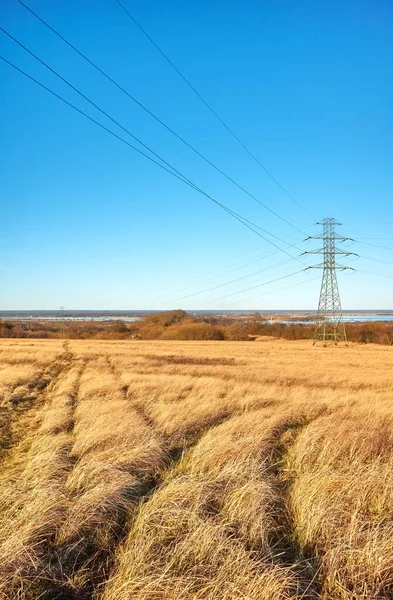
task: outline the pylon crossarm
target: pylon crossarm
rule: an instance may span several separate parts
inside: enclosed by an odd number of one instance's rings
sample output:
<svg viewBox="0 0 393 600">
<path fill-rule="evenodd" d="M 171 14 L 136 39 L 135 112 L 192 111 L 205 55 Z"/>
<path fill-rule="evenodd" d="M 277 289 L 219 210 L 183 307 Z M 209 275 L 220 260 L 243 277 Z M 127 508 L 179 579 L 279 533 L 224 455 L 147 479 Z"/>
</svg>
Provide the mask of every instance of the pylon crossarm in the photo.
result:
<svg viewBox="0 0 393 600">
<path fill-rule="evenodd" d="M 355 271 L 355 269 L 351 267 L 345 265 L 341 265 L 337 263 L 336 262 L 336 266 L 335 264 L 337 270 L 350 270 Z"/>
<path fill-rule="evenodd" d="M 329 239 L 340 241 L 350 241 L 354 242 L 356 241 L 352 238 L 340 236 L 329 236 Z M 305 241 L 317 239 L 324 239 L 324 235 L 322 232 L 322 234 L 314 236 L 309 236 L 302 241 Z"/>
<path fill-rule="evenodd" d="M 356 253 L 339 250 L 335 249 L 330 251 L 325 251 L 323 248 L 321 249 L 310 251 L 306 251 L 301 254 L 301 255 L 310 254 L 322 254 L 326 256 L 327 255 L 339 255 L 352 256 L 350 255 L 358 256 Z"/>
</svg>

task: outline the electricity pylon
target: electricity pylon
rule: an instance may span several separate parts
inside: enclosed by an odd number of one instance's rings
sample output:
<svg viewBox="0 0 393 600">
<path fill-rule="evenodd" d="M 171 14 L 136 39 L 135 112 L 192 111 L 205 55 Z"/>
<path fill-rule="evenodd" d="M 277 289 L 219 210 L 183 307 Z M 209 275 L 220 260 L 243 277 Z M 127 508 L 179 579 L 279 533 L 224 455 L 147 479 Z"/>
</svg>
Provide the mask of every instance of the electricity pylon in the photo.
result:
<svg viewBox="0 0 393 600">
<path fill-rule="evenodd" d="M 342 224 L 332 218 L 326 218 L 316 224 L 323 225 L 323 231 L 320 235 L 312 236 L 306 239 L 323 239 L 323 248 L 313 251 L 306 252 L 303 254 L 323 254 L 324 259 L 323 263 L 307 268 L 318 268 L 323 269 L 323 271 L 318 310 L 314 333 L 314 344 L 318 341 L 334 341 L 335 343 L 347 340 L 337 279 L 337 270 L 347 270 L 352 268 L 336 263 L 336 256 L 341 255 L 348 256 L 354 253 L 344 251 L 337 248 L 335 243 L 351 240 L 351 238 L 344 237 L 336 235 L 335 227 Z"/>
</svg>

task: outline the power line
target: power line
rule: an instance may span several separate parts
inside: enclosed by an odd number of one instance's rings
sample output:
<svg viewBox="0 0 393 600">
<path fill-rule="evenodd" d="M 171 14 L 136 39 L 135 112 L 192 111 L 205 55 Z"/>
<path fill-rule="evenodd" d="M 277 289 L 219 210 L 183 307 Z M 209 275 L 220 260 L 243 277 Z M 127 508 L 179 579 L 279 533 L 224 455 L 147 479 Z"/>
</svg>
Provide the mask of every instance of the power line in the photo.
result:
<svg viewBox="0 0 393 600">
<path fill-rule="evenodd" d="M 247 195 L 262 206 L 272 214 L 294 229 L 300 232 L 298 228 L 286 219 L 276 212 L 250 192 L 243 186 L 237 182 L 195 148 L 181 136 L 177 133 L 131 94 L 104 71 L 63 36 L 52 27 L 21 0 L 17 1 L 36 18 L 65 43 L 92 66 L 101 74 L 141 108 L 190 149 L 213 168 Z"/>
<path fill-rule="evenodd" d="M 383 277 L 385 278 L 389 278 L 393 279 L 393 275 L 380 274 L 378 273 L 368 272 L 361 270 L 356 269 L 356 272 L 370 275 Z"/>
<path fill-rule="evenodd" d="M 358 244 L 359 243 L 365 245 L 366 245 L 379 248 L 388 250 L 393 251 L 393 248 L 367 242 L 363 242 L 358 240 L 356 240 Z"/>
<path fill-rule="evenodd" d="M 0 30 L 22 48 L 36 60 L 44 66 L 79 95 L 95 108 L 119 127 L 160 160 L 184 179 L 190 181 L 182 174 L 155 152 L 115 119 L 84 94 L 77 88 L 46 63 L 1 26 L 0 25 Z"/>
<path fill-rule="evenodd" d="M 278 250 L 266 256 L 260 257 L 249 262 L 229 270 L 222 272 L 218 272 L 213 276 L 203 280 L 195 284 L 195 279 L 189 280 L 190 282 L 193 281 L 193 285 L 187 285 L 186 287 L 169 292 L 153 298 L 153 300 L 158 300 L 170 296 L 174 294 L 180 293 L 196 286 L 197 285 L 202 285 L 230 273 L 260 261 L 267 257 L 275 254 L 279 252 Z M 246 253 L 238 257 L 239 258 L 256 251 L 254 250 Z"/>
<path fill-rule="evenodd" d="M 165 161 L 158 154 L 157 157 L 170 167 L 169 169 L 128 142 L 80 109 L 40 82 L 6 59 L 2 56 L 0 56 L 2 60 L 32 81 L 56 97 L 107 132 L 164 170 L 204 196 L 209 199 L 226 212 L 260 237 L 272 245 L 292 258 L 301 261 L 261 234 L 256 229 L 264 230 L 259 226 L 240 215 L 209 195 Z M 155 154 L 147 145 L 148 150 Z M 269 235 L 276 237 L 268 232 L 265 232 Z M 58 76 L 67 83 L 61 76 Z M 52 71 L 51 67 L 47 67 Z M 94 102 L 90 102 L 95 106 Z"/>
<path fill-rule="evenodd" d="M 270 243 L 275 247 L 281 250 L 286 254 L 294 258 L 291 254 L 282 249 L 273 242 L 255 231 L 252 227 L 255 227 L 261 231 L 284 243 L 283 239 L 271 233 L 230 209 L 217 201 L 189 179 L 138 138 L 105 111 L 52 68 L 44 61 L 31 51 L 3 28 L 1 26 L 0 29 L 4 33 L 55 75 L 62 81 L 103 114 L 149 151 L 171 169 L 179 176 L 178 179 L 182 180 L 191 187 L 210 199 L 230 214 L 236 219 L 243 223 L 245 226 Z"/>
<path fill-rule="evenodd" d="M 241 302 L 246 302 L 246 301 L 261 297 L 268 294 L 275 293 L 300 285 L 314 281 L 318 279 L 319 281 L 319 277 L 315 277 L 315 278 L 304 280 L 288 286 L 284 286 L 284 287 L 259 294 L 252 297 L 249 297 L 245 299 L 237 300 L 228 304 L 218 307 L 218 309 L 223 308 L 226 306 L 234 304 Z"/>
<path fill-rule="evenodd" d="M 232 280 L 212 287 L 195 293 L 193 293 L 178 299 L 178 301 L 184 300 L 213 290 L 221 288 L 236 282 L 252 276 L 273 268 L 281 266 L 289 262 L 293 259 L 288 259 L 281 262 L 261 269 L 252 273 L 248 274 Z"/>
<path fill-rule="evenodd" d="M 270 257 L 280 252 L 278 250 L 260 257 L 249 262 L 231 269 L 223 271 L 221 270 L 217 272 L 212 276 L 196 283 L 194 278 L 185 282 L 187 284 L 186 287 L 169 292 L 153 298 L 154 301 L 178 293 L 185 291 L 198 285 L 202 285 L 211 281 L 238 270 Z M 250 254 L 262 249 L 263 248 L 259 247 L 237 256 L 234 260 Z M 297 247 L 303 240 L 298 240 L 300 241 L 290 244 L 286 244 L 286 248 Z M 295 234 L 293 232 L 284 238 L 285 240 Z M 307 230 L 315 225 L 311 225 L 305 228 Z M 301 233 L 305 234 L 304 229 Z M 192 282 L 192 286 L 188 284 Z"/>
<path fill-rule="evenodd" d="M 225 122 L 182 73 L 156 43 L 148 34 L 119 0 L 114 0 L 135 24 L 169 64 L 196 95 L 208 109 L 248 154 L 278 186 L 299 208 L 313 220 L 315 221 L 314 217 L 293 197 L 259 160 L 248 148 Z"/>
<path fill-rule="evenodd" d="M 221 306 L 217 309 L 223 308 L 226 306 L 254 299 L 267 294 L 273 293 L 299 285 L 320 279 L 321 278 L 318 277 L 310 279 L 288 286 L 286 286 L 277 290 L 274 290 L 243 299 L 237 300 Z M 302 270 L 271 281 L 267 282 L 254 287 L 260 287 L 272 283 L 281 279 L 293 276 L 307 270 L 305 269 Z M 381 274 L 362 271 L 355 269 L 354 272 L 364 273 L 376 276 L 380 276 L 389 278 L 393 278 L 393 276 L 385 275 Z M 218 301 L 223 299 L 235 294 L 231 294 L 217 299 Z M 240 293 L 248 290 L 244 290 L 235 293 Z M 247 289 L 252 289 L 251 287 Z"/>
<path fill-rule="evenodd" d="M 305 271 L 307 269 L 302 269 L 291 274 L 285 275 L 267 282 L 264 282 L 236 292 L 229 294 L 217 299 L 218 301 L 222 299 L 226 298 L 242 293 L 267 285 L 286 278 L 291 277 Z"/>
<path fill-rule="evenodd" d="M 393 265 L 393 262 L 386 261 L 369 257 L 368 257 L 361 255 L 356 255 L 360 258 L 367 260 L 381 263 L 391 265 Z"/>
<path fill-rule="evenodd" d="M 95 124 L 137 152 L 184 183 L 190 184 L 186 181 L 172 171 L 162 165 L 130 143 L 125 140 L 89 115 L 71 103 L 49 88 L 33 77 L 2 56 L 0 54 L 0 59 L 48 92 L 82 115 Z"/>
<path fill-rule="evenodd" d="M 261 261 L 274 255 L 279 253 L 281 251 L 277 250 L 273 252 L 253 260 L 242 265 L 236 267 L 232 269 L 217 273 L 213 276 L 198 283 L 193 282 L 193 285 L 182 288 L 179 290 L 172 291 L 166 294 L 153 298 L 153 300 L 156 300 L 173 295 L 173 294 L 180 293 L 194 287 L 198 285 L 202 285 L 225 275 L 236 271 L 244 268 Z M 286 246 L 287 248 L 294 247 L 298 247 L 298 244 L 302 242 L 300 241 L 293 244 L 289 244 Z M 249 254 L 249 252 L 245 254 Z"/>
</svg>

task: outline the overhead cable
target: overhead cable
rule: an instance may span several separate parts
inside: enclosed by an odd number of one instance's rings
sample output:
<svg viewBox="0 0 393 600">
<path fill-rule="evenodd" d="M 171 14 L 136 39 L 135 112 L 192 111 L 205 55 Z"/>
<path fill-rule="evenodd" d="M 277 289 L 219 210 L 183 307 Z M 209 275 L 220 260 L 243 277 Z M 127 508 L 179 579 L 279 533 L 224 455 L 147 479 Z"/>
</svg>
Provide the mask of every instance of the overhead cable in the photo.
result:
<svg viewBox="0 0 393 600">
<path fill-rule="evenodd" d="M 298 228 L 251 193 L 244 187 L 227 174 L 188 142 L 157 116 L 123 87 L 119 84 L 96 64 L 51 26 L 28 6 L 21 0 L 17 1 L 51 31 L 101 74 L 148 114 L 180 141 L 233 184 L 251 198 L 265 208 L 269 212 L 294 229 L 300 231 Z"/>
<path fill-rule="evenodd" d="M 360 241 L 358 240 L 354 240 L 358 243 L 365 245 L 379 248 L 388 250 L 393 251 L 393 248 L 384 246 L 383 245 L 375 244 L 367 242 Z"/>
<path fill-rule="evenodd" d="M 156 300 L 185 291 L 197 285 L 202 285 L 225 275 L 241 269 L 261 261 L 274 255 L 279 253 L 281 251 L 277 250 L 273 252 L 253 260 L 249 262 L 229 270 L 222 272 L 216 273 L 213 277 L 209 277 L 209 278 L 202 281 L 178 290 L 173 291 L 168 293 L 154 298 Z M 295 243 L 297 244 L 289 244 L 285 247 L 296 247 L 300 242 Z"/>
<path fill-rule="evenodd" d="M 275 279 L 255 285 L 239 291 L 228 294 L 222 297 L 217 299 L 219 302 L 219 300 L 243 293 L 275 282 L 284 279 L 294 276 L 300 273 L 305 271 L 307 269 L 302 269 L 300 270 L 290 274 L 285 275 Z"/>
<path fill-rule="evenodd" d="M 292 259 L 287 259 L 285 260 L 273 265 L 268 266 L 251 273 L 221 284 L 219 284 L 210 288 L 194 293 L 188 295 L 178 299 L 178 301 L 186 299 L 226 286 L 244 279 L 255 275 L 270 269 L 278 267 L 291 262 Z"/>
<path fill-rule="evenodd" d="M 321 278 L 319 276 L 317 277 L 301 281 L 294 284 L 277 289 L 268 291 L 261 294 L 255 295 L 253 297 L 249 297 L 245 299 L 236 300 L 225 305 L 219 307 L 215 310 L 218 310 L 225 307 L 233 304 L 237 304 L 241 302 L 246 302 L 253 299 L 261 297 L 265 295 L 266 295 L 279 292 L 293 287 L 314 281 L 318 280 Z"/>
<path fill-rule="evenodd" d="M 356 269 L 356 272 L 370 275 L 393 279 L 393 275 L 388 275 L 379 273 L 367 272 L 362 270 Z"/>
<path fill-rule="evenodd" d="M 196 89 L 155 42 L 136 20 L 126 8 L 119 0 L 114 0 L 122 9 L 151 43 L 182 79 L 215 117 L 224 127 L 237 142 L 247 153 L 263 170 L 286 195 L 306 214 L 313 220 L 315 221 L 314 217 L 297 201 L 271 173 L 240 139 Z"/>
<path fill-rule="evenodd" d="M 375 262 L 383 263 L 384 264 L 393 265 L 393 262 L 386 261 L 374 258 L 368 257 L 361 255 L 357 255 L 359 258 Z"/>
<path fill-rule="evenodd" d="M 198 285 L 202 285 L 209 282 L 228 274 L 261 261 L 280 252 L 277 250 L 273 252 L 258 258 L 239 266 L 233 268 L 228 270 L 216 272 L 213 276 L 203 280 L 204 281 L 195 282 L 195 277 L 185 283 L 192 284 L 177 290 L 172 290 L 169 292 L 153 298 L 153 300 L 157 300 L 166 297 L 185 291 Z M 257 248 L 241 255 L 236 257 L 236 259 L 241 258 L 262 248 Z M 284 246 L 287 248 L 293 247 L 297 247 L 303 240 L 298 240 L 300 241 Z M 285 236 L 284 240 L 294 235 L 294 233 Z M 307 229 L 313 227 L 313 225 L 304 228 Z M 305 231 L 301 232 L 305 234 Z"/>
<path fill-rule="evenodd" d="M 254 233 L 269 243 L 295 260 L 301 261 L 289 253 L 284 249 L 280 248 L 277 244 L 264 236 L 258 230 L 264 230 L 259 226 L 237 213 L 222 203 L 215 199 L 200 188 L 165 161 L 144 144 L 144 146 L 161 160 L 171 168 L 166 167 L 118 135 L 77 107 L 43 84 L 2 56 L 0 57 L 3 61 L 16 70 L 60 100 L 113 136 L 173 176 L 201 194 L 210 200 Z M 273 237 L 277 237 L 270 233 L 265 232 Z M 90 102 L 100 110 L 93 102 Z M 59 77 L 64 81 L 65 81 L 60 75 Z M 133 138 L 134 136 L 130 133 Z"/>
</svg>

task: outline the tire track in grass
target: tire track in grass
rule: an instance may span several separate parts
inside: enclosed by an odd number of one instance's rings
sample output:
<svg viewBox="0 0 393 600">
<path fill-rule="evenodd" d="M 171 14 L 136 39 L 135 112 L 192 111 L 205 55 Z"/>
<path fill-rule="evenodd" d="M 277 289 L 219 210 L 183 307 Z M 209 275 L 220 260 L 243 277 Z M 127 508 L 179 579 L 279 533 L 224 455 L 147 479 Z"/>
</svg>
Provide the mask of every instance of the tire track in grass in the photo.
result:
<svg viewBox="0 0 393 600">
<path fill-rule="evenodd" d="M 171 450 L 180 452 L 181 448 L 191 444 L 195 445 L 202 435 L 211 427 L 217 426 L 242 410 L 223 408 L 217 413 L 207 417 L 199 426 L 194 423 L 187 430 L 184 434 L 180 435 L 177 433 L 171 434 L 167 434 L 158 427 L 154 419 L 149 414 L 145 407 L 145 404 L 141 401 L 135 400 L 130 393 L 130 384 L 121 386 L 123 396 L 138 413 L 150 429 L 161 438 L 167 449 Z M 113 362 L 107 354 L 106 359 L 112 371 L 118 380 L 121 380 L 122 373 Z M 181 399 L 185 400 L 187 396 L 185 396 Z M 188 393 L 192 392 L 191 388 Z M 201 364 L 205 364 L 202 360 Z"/>
<path fill-rule="evenodd" d="M 207 470 L 198 461 L 192 465 L 195 445 L 201 442 L 205 444 L 202 454 L 209 454 L 216 435 L 213 431 L 219 424 L 210 424 L 187 448 L 178 460 L 172 463 L 151 498 L 129 525 L 130 533 L 118 554 L 118 559 L 103 595 L 106 600 L 111 600 L 138 597 L 148 598 L 157 579 L 159 597 L 177 597 L 172 593 L 181 577 L 193 590 L 192 597 L 198 598 L 198 588 L 204 598 L 203 590 L 222 575 L 221 567 L 230 555 L 235 563 L 239 559 L 244 565 L 244 576 L 253 592 L 248 598 L 263 597 L 255 591 L 258 585 L 274 585 L 274 576 L 286 599 L 289 589 L 293 590 L 291 597 L 301 599 L 295 592 L 301 588 L 291 560 L 287 566 L 281 558 L 272 559 L 270 552 L 264 552 L 242 531 L 236 529 L 236 518 L 227 503 L 232 493 L 247 482 L 248 473 L 246 460 L 242 473 L 242 465 L 231 466 L 230 462 L 213 471 Z M 245 590 L 236 578 L 236 567 L 233 572 L 228 564 L 228 587 L 233 586 L 242 598 Z M 135 536 L 139 536 L 141 545 L 147 557 L 141 556 L 138 542 Z M 138 566 L 134 571 L 129 565 L 135 562 Z M 215 598 L 220 598 L 220 590 L 218 586 Z M 271 452 L 276 440 L 274 439 L 269 448 Z M 201 441 L 208 435 L 210 440 Z M 278 598 L 277 592 L 273 593 L 274 598 Z M 263 491 L 262 485 L 258 490 Z"/>
<path fill-rule="evenodd" d="M 118 515 L 114 530 L 113 543 L 111 549 L 98 549 L 93 546 L 86 546 L 85 551 L 74 558 L 74 563 L 77 569 L 83 569 L 91 561 L 89 566 L 92 572 L 88 582 L 80 590 L 72 592 L 64 588 L 56 590 L 58 595 L 53 598 L 80 600 L 91 600 L 92 597 L 97 598 L 104 592 L 106 583 L 112 576 L 116 570 L 116 558 L 121 551 L 137 517 L 140 508 L 152 499 L 157 492 L 166 485 L 168 481 L 176 477 L 179 466 L 183 461 L 187 462 L 187 457 L 207 432 L 217 427 L 239 412 L 235 408 L 233 412 L 225 411 L 219 415 L 215 414 L 199 428 L 187 431 L 185 435 L 166 435 L 159 430 L 147 412 L 142 402 L 134 402 L 129 393 L 131 385 L 121 385 L 122 372 L 107 355 L 106 362 L 110 371 L 117 381 L 122 399 L 128 403 L 131 410 L 135 410 L 145 424 L 159 438 L 163 452 L 163 466 L 158 472 L 154 469 L 149 473 L 142 476 L 129 492 L 126 501 L 126 506 Z M 274 432 L 272 437 L 277 437 L 278 433 Z"/>
<path fill-rule="evenodd" d="M 45 558 L 47 573 L 47 577 L 45 582 L 37 591 L 42 595 L 38 596 L 44 600 L 77 600 L 79 597 L 67 582 L 67 571 L 69 567 L 65 566 L 69 560 L 69 555 L 56 543 L 57 528 L 56 535 L 52 537 L 48 544 Z M 63 477 L 64 497 L 66 498 L 67 506 L 66 513 L 63 517 L 63 523 L 73 500 L 73 494 L 67 493 L 66 482 L 77 462 L 77 457 L 73 455 L 72 451 L 74 439 L 74 430 L 76 422 L 76 414 L 79 398 L 79 391 L 81 380 L 87 365 L 90 359 L 87 356 L 80 359 L 81 365 L 73 388 L 66 403 L 70 410 L 68 419 L 64 422 L 65 430 L 70 437 L 70 443 L 67 455 L 67 461 L 68 465 Z M 66 341 L 65 346 L 68 352 L 74 357 L 69 345 Z"/>
<path fill-rule="evenodd" d="M 90 600 L 97 597 L 104 588 L 114 569 L 117 554 L 121 549 L 128 535 L 140 507 L 151 499 L 178 465 L 197 443 L 206 431 L 227 419 L 228 414 L 219 420 L 215 417 L 214 422 L 210 424 L 191 438 L 179 440 L 174 444 L 170 437 L 165 436 L 157 430 L 152 420 L 147 417 L 141 407 L 136 408 L 135 404 L 128 399 L 128 386 L 119 384 L 119 391 L 123 400 L 129 403 L 130 409 L 135 411 L 162 446 L 162 453 L 161 468 L 157 471 L 156 466 L 152 465 L 151 471 L 140 473 L 131 469 L 130 474 L 136 477 L 136 481 L 125 490 L 113 522 L 111 526 L 111 547 L 97 547 L 96 543 L 85 538 L 84 547 L 77 541 L 73 544 L 71 540 L 56 550 L 58 563 L 58 571 L 63 581 L 58 580 L 45 600 Z M 72 579 L 85 569 L 89 569 L 89 577 L 77 590 L 72 583 Z M 121 379 L 121 372 L 113 363 L 107 355 L 106 360 L 109 370 L 115 377 L 118 383 Z"/>
<path fill-rule="evenodd" d="M 27 417 L 30 411 L 38 407 L 43 397 L 43 393 L 52 380 L 51 373 L 53 366 L 58 363 L 58 356 L 51 365 L 50 363 L 46 368 L 39 371 L 31 381 L 17 381 L 11 388 L 5 397 L 0 409 L 0 457 L 4 458 L 9 450 L 20 441 L 26 431 Z M 18 429 L 18 421 L 22 423 Z"/>
<path fill-rule="evenodd" d="M 267 530 L 266 540 L 269 550 L 267 551 L 265 543 L 258 545 L 244 538 L 244 532 L 239 531 L 237 526 L 232 523 L 224 528 L 223 533 L 229 540 L 234 542 L 244 549 L 248 554 L 249 560 L 257 565 L 269 564 L 273 567 L 288 569 L 293 575 L 297 591 L 292 592 L 298 600 L 316 600 L 320 598 L 321 587 L 318 579 L 320 571 L 316 555 L 311 548 L 303 549 L 297 541 L 296 525 L 290 510 L 289 501 L 290 488 L 293 482 L 293 475 L 287 470 L 286 457 L 301 431 L 321 414 L 326 411 L 322 408 L 312 415 L 289 416 L 273 425 L 264 440 L 264 448 L 258 459 L 263 469 L 261 479 L 273 492 L 267 496 L 268 506 L 268 511 L 273 518 L 275 524 Z M 219 507 L 220 499 L 217 506 L 208 502 L 208 510 L 205 516 L 207 520 L 216 519 L 224 524 L 226 518 Z M 211 480 L 214 481 L 214 473 Z"/>
<path fill-rule="evenodd" d="M 280 563 L 293 567 L 300 583 L 300 597 L 305 600 L 316 600 L 321 597 L 321 585 L 319 580 L 320 566 L 316 553 L 310 548 L 303 548 L 298 542 L 296 523 L 290 508 L 289 496 L 295 475 L 287 467 L 287 456 L 302 430 L 327 410 L 323 407 L 311 416 L 302 416 L 290 417 L 274 427 L 270 437 L 270 454 L 268 472 L 269 481 L 276 493 L 276 510 L 279 517 L 280 526 L 272 538 L 272 546 L 275 551 L 276 560 Z"/>
<path fill-rule="evenodd" d="M 11 600 L 18 598 L 23 594 L 33 598 L 43 597 L 50 585 L 51 576 L 48 564 L 47 554 L 59 524 L 64 514 L 64 499 L 63 488 L 68 470 L 72 468 L 69 454 L 72 443 L 69 438 L 72 434 L 74 403 L 82 367 L 76 375 L 76 381 L 72 384 L 72 374 L 75 363 L 74 357 L 65 345 L 65 351 L 50 368 L 51 380 L 47 380 L 38 402 L 29 411 L 34 422 L 23 439 L 13 448 L 8 461 L 9 470 L 4 472 L 5 485 L 4 490 L 5 497 L 14 502 L 5 510 L 5 532 L 0 547 L 0 593 L 5 588 Z M 67 389 L 67 378 L 71 375 L 72 390 Z M 6 474 L 11 474 L 8 482 Z M 17 469 L 13 468 L 15 462 Z"/>
<path fill-rule="evenodd" d="M 122 453 L 120 448 L 117 456 L 109 455 L 106 462 L 104 452 L 101 465 L 103 478 L 98 475 L 98 480 L 82 482 L 82 487 L 72 488 L 68 492 L 70 505 L 66 528 L 52 548 L 52 569 L 54 580 L 45 597 L 46 600 L 86 600 L 92 598 L 96 590 L 106 578 L 111 566 L 113 550 L 121 540 L 129 515 L 137 505 L 148 498 L 155 486 L 154 476 L 144 473 L 139 476 L 131 468 L 127 482 L 125 466 L 112 462 L 110 458 L 122 459 Z M 96 452 L 100 453 L 99 447 L 92 446 L 74 452 L 74 462 L 85 461 L 84 468 L 88 478 L 90 470 L 95 468 Z M 90 503 L 86 519 L 73 531 L 72 524 L 73 508 L 79 504 L 84 509 L 86 501 Z M 83 416 L 78 428 L 79 442 L 84 443 L 85 436 L 89 434 L 89 423 L 83 423 Z M 113 388 L 114 398 L 118 393 L 125 402 L 125 390 Z M 88 403 L 83 410 L 88 411 L 91 398 L 88 393 L 80 399 Z M 119 413 L 113 417 L 113 435 L 116 436 L 116 423 Z M 117 489 L 116 477 L 123 473 L 123 477 Z M 106 397 L 96 399 L 105 406 Z M 109 371 L 114 375 L 114 371 L 107 360 Z M 112 481 L 107 481 L 106 472 L 111 475 Z"/>
<path fill-rule="evenodd" d="M 62 558 L 57 549 L 56 544 L 56 535 L 60 524 L 47 540 L 43 561 L 45 565 L 44 570 L 40 577 L 42 581 L 38 581 L 35 592 L 38 598 L 42 598 L 42 600 L 74 600 L 72 589 L 68 593 L 66 585 L 64 588 L 62 580 L 63 572 Z M 69 437 L 67 450 L 66 463 L 62 476 L 62 497 L 60 501 L 69 505 L 72 500 L 67 493 L 65 485 L 67 478 L 75 466 L 77 458 L 72 455 L 72 451 L 75 422 L 76 422 L 75 413 L 77 408 L 80 383 L 83 373 L 89 360 L 88 358 L 82 358 L 79 362 L 81 363 L 72 389 L 67 395 L 68 397 L 65 401 L 63 407 L 68 410 L 59 426 L 55 428 L 54 434 L 66 433 Z M 71 359 L 76 360 L 74 355 L 70 349 L 69 343 L 65 342 L 64 346 Z M 68 506 L 66 506 L 63 515 L 62 521 L 64 521 Z"/>
<path fill-rule="evenodd" d="M 117 564 L 117 556 L 121 552 L 137 518 L 139 510 L 144 504 L 148 503 L 161 488 L 165 486 L 168 480 L 175 476 L 176 471 L 181 462 L 187 460 L 187 457 L 198 443 L 205 433 L 224 422 L 226 418 L 212 425 L 207 427 L 192 439 L 184 440 L 182 444 L 172 445 L 169 439 L 167 440 L 165 449 L 164 466 L 158 474 L 152 475 L 150 479 L 145 480 L 145 487 L 141 486 L 140 491 L 140 495 L 135 498 L 135 502 L 130 508 L 128 514 L 124 514 L 124 519 L 121 525 L 121 532 L 118 537 L 116 544 L 106 565 L 105 573 L 103 570 L 101 579 L 86 595 L 76 596 L 69 599 L 66 597 L 62 597 L 58 600 L 99 600 L 105 592 L 105 584 L 112 578 L 115 573 Z"/>
<path fill-rule="evenodd" d="M 46 403 L 49 392 L 62 373 L 70 369 L 73 357 L 69 352 L 67 347 L 63 346 L 64 352 L 56 357 L 51 363 L 37 374 L 32 381 L 22 384 L 18 382 L 12 389 L 6 398 L 6 402 L 0 409 L 0 430 L 1 434 L 0 461 L 6 461 L 9 456 L 18 451 L 18 446 L 24 446 L 24 441 L 39 425 L 35 419 L 37 411 Z M 6 464 L 0 467 L 0 473 L 8 468 Z M 30 447 L 27 443 L 25 451 Z"/>
<path fill-rule="evenodd" d="M 44 568 L 40 576 L 37 581 L 34 591 L 38 598 L 45 600 L 72 600 L 76 599 L 72 589 L 63 583 L 63 562 L 64 558 L 58 550 L 56 543 L 56 535 L 62 523 L 59 523 L 52 535 L 47 538 L 43 560 L 44 564 Z M 72 390 L 67 394 L 68 398 L 64 400 L 62 408 L 66 410 L 63 421 L 53 429 L 53 433 L 57 435 L 63 432 L 70 438 L 67 442 L 67 451 L 61 483 L 62 487 L 61 497 L 59 497 L 59 503 L 67 503 L 63 511 L 62 522 L 64 522 L 69 506 L 72 502 L 72 497 L 68 495 L 65 485 L 68 477 L 74 468 L 77 461 L 76 457 L 72 453 L 75 422 L 76 422 L 75 415 L 78 403 L 80 382 L 89 359 L 87 358 L 82 358 Z M 74 360 L 74 357 L 66 345 L 67 350 Z"/>
<path fill-rule="evenodd" d="M 145 424 L 161 441 L 163 453 L 163 466 L 157 474 L 155 469 L 141 477 L 128 491 L 128 495 L 117 516 L 113 529 L 112 548 L 101 549 L 89 544 L 78 554 L 77 546 L 64 548 L 61 563 L 72 558 L 75 570 L 91 569 L 89 579 L 82 587 L 76 590 L 64 583 L 53 591 L 53 595 L 49 596 L 47 600 L 91 600 L 94 596 L 97 600 L 105 590 L 106 583 L 115 574 L 117 565 L 116 558 L 122 550 L 137 517 L 140 508 L 152 499 L 156 493 L 175 477 L 180 463 L 187 460 L 188 455 L 206 433 L 232 417 L 230 413 L 215 415 L 200 428 L 180 437 L 175 435 L 164 435 L 158 429 L 141 402 L 133 402 L 129 395 L 129 386 L 121 384 L 121 372 L 107 355 L 106 360 L 109 370 L 117 380 L 122 399 L 142 418 Z M 270 443 L 271 459 L 270 475 L 275 489 L 280 488 L 277 495 L 280 513 L 285 514 L 279 538 L 275 542 L 278 556 L 276 563 L 292 566 L 300 561 L 291 538 L 289 521 L 286 512 L 285 494 L 281 486 L 281 470 L 280 463 L 284 461 L 283 438 L 287 433 L 306 425 L 305 420 L 285 422 L 272 430 Z M 304 568 L 297 568 L 297 574 L 301 583 L 303 598 L 316 598 L 312 581 L 313 574 L 304 575 Z"/>
</svg>

